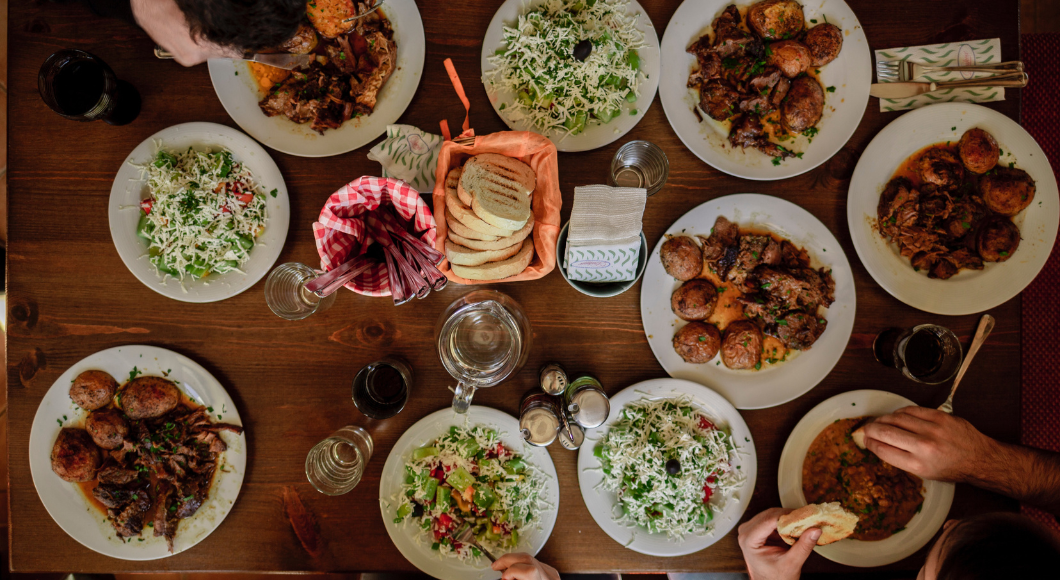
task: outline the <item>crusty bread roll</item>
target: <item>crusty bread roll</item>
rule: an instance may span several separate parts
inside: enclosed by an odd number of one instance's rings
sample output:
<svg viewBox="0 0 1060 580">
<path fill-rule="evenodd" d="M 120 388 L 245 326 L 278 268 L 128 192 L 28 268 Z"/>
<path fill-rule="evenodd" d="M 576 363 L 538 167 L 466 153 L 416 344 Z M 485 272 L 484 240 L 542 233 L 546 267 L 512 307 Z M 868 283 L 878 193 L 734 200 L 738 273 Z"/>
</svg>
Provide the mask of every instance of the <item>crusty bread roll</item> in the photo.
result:
<svg viewBox="0 0 1060 580">
<path fill-rule="evenodd" d="M 853 533 L 859 520 L 858 516 L 844 509 L 839 502 L 832 502 L 821 504 L 810 504 L 780 517 L 777 523 L 777 529 L 782 539 L 789 545 L 793 545 L 802 534 L 812 528 L 822 529 L 822 533 L 816 545 L 827 545 L 848 537 Z"/>
<path fill-rule="evenodd" d="M 487 223 L 497 227 L 517 231 L 524 226 L 531 213 L 531 194 L 536 184 L 536 177 L 531 168 L 520 161 L 502 155 L 490 153 L 473 156 L 465 165 L 459 180 L 458 191 L 458 198 L 465 202 L 470 197 L 470 206 L 478 217 Z"/>
<path fill-rule="evenodd" d="M 458 236 L 465 239 L 488 242 L 492 242 L 503 238 L 474 231 L 463 224 L 450 212 L 446 212 L 445 220 L 449 228 L 449 236 Z"/>
<path fill-rule="evenodd" d="M 513 276 L 522 272 L 531 263 L 534 253 L 533 239 L 527 238 L 523 243 L 518 253 L 504 261 L 491 262 L 476 266 L 463 266 L 451 263 L 452 271 L 457 275 L 466 279 L 486 281 L 491 280 L 499 280 Z"/>
<path fill-rule="evenodd" d="M 513 229 L 506 229 L 489 224 L 479 218 L 471 208 L 463 204 L 458 197 L 456 190 L 446 187 L 446 210 L 465 226 L 477 232 L 498 237 L 506 237 L 511 235 L 523 225 Z"/>
<path fill-rule="evenodd" d="M 450 232 L 448 238 L 461 245 L 471 249 L 484 251 L 504 249 L 513 246 L 519 246 L 532 232 L 535 223 L 532 214 L 526 224 L 522 229 L 509 236 L 501 238 L 495 238 L 491 241 L 487 240 L 480 240 L 465 237 L 453 231 Z"/>
<path fill-rule="evenodd" d="M 494 250 L 478 250 L 469 248 L 455 243 L 451 239 L 447 239 L 445 243 L 446 256 L 450 263 L 455 265 L 470 266 L 475 266 L 491 262 L 503 261 L 517 254 L 521 249 L 521 244 L 515 244 L 508 247 Z"/>
</svg>

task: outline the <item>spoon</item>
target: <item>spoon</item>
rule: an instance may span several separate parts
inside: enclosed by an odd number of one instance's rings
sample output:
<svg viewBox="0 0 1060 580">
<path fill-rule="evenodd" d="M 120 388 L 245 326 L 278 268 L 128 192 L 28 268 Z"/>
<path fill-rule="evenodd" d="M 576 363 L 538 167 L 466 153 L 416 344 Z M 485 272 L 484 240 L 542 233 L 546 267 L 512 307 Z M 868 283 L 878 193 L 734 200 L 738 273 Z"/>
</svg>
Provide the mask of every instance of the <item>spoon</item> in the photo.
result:
<svg viewBox="0 0 1060 580">
<path fill-rule="evenodd" d="M 995 320 L 990 314 L 984 314 L 980 320 L 977 330 L 967 355 L 964 360 L 957 374 L 948 397 L 946 401 L 937 409 L 948 414 L 953 414 L 952 400 L 959 384 L 970 364 L 980 347 L 994 328 Z"/>
</svg>

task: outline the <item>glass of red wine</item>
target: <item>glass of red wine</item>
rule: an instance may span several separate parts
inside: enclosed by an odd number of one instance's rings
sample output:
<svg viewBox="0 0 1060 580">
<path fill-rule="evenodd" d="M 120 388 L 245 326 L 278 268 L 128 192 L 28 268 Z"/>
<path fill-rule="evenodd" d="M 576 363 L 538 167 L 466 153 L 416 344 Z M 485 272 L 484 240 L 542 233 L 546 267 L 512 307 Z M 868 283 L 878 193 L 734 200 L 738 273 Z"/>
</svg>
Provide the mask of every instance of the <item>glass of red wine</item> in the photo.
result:
<svg viewBox="0 0 1060 580">
<path fill-rule="evenodd" d="M 41 97 L 50 108 L 65 118 L 80 121 L 102 120 L 110 125 L 124 125 L 134 120 L 140 112 L 141 98 L 137 90 L 129 83 L 118 79 L 106 63 L 94 55 L 78 49 L 63 49 L 49 56 L 42 66 L 38 76 L 38 86 Z"/>
<path fill-rule="evenodd" d="M 957 336 L 950 329 L 937 325 L 925 324 L 910 328 L 890 328 L 878 334 L 873 343 L 874 357 L 882 364 L 899 369 L 907 377 L 917 382 L 927 384 L 939 384 L 949 380 L 955 375 L 962 362 L 962 348 Z"/>
<path fill-rule="evenodd" d="M 392 417 L 400 412 L 408 401 L 413 379 L 412 367 L 402 358 L 395 356 L 389 356 L 364 367 L 355 377 L 353 387 L 353 401 L 358 410 L 368 418 L 380 420 Z"/>
</svg>

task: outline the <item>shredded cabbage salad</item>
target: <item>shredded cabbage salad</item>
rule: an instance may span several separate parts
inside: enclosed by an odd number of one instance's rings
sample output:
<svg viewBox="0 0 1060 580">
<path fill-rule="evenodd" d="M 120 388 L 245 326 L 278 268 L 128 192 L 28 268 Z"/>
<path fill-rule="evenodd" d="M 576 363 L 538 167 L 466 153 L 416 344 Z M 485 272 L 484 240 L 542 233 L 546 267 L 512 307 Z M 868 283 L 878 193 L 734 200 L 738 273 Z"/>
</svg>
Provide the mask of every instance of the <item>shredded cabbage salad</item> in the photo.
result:
<svg viewBox="0 0 1060 580">
<path fill-rule="evenodd" d="M 604 477 L 600 486 L 617 494 L 621 513 L 613 516 L 616 522 L 645 528 L 651 533 L 665 533 L 668 537 L 680 540 L 687 534 L 705 535 L 711 531 L 714 511 L 720 509 L 744 480 L 743 474 L 733 467 L 737 452 L 729 433 L 717 427 L 704 413 L 693 407 L 689 396 L 674 399 L 652 400 L 643 399 L 626 405 L 617 421 L 610 427 L 603 440 L 594 450 L 594 455 L 600 460 Z"/>
<path fill-rule="evenodd" d="M 471 524 L 477 542 L 491 554 L 498 557 L 518 545 L 522 533 L 539 523 L 538 515 L 546 506 L 543 497 L 544 475 L 531 464 L 500 441 L 496 431 L 485 426 L 451 426 L 448 433 L 426 446 L 414 450 L 405 465 L 405 481 L 397 498 L 394 522 L 411 529 L 416 541 L 428 545 L 442 557 L 454 557 L 465 562 L 474 561 L 483 554 L 475 547 L 457 542 L 456 537 L 464 523 Z"/>
<path fill-rule="evenodd" d="M 637 50 L 644 47 L 644 35 L 636 26 L 639 15 L 627 13 L 628 2 L 621 0 L 546 0 L 519 18 L 516 27 L 504 27 L 504 46 L 487 59 L 495 67 L 484 74 L 484 82 L 507 91 L 516 96 L 512 102 L 499 105 L 509 119 L 515 122 L 526 120 L 541 131 L 554 130 L 570 134 L 582 133 L 589 122 L 607 123 L 621 114 L 627 104 L 636 102 L 639 96 L 640 60 Z M 575 58 L 575 46 L 585 40 L 591 41 L 592 51 L 583 62 Z"/>
<path fill-rule="evenodd" d="M 185 277 L 202 278 L 213 272 L 220 274 L 239 270 L 248 260 L 256 239 L 264 229 L 267 219 L 266 194 L 255 182 L 250 170 L 243 164 L 234 160 L 230 151 L 197 151 L 191 148 L 180 153 L 160 149 L 151 163 L 140 167 L 142 179 L 146 179 L 150 197 L 141 201 L 137 235 L 149 241 L 148 256 L 159 275 L 175 277 L 183 281 Z M 274 198 L 278 191 L 274 189 L 270 193 Z"/>
</svg>

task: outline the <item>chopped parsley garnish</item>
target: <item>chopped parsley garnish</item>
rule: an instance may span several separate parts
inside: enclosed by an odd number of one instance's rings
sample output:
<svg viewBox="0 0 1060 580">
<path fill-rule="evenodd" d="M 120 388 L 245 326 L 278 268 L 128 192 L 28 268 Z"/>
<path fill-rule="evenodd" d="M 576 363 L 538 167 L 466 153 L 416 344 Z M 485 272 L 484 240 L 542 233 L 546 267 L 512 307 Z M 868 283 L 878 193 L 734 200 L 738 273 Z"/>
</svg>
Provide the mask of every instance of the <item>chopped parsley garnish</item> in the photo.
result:
<svg viewBox="0 0 1060 580">
<path fill-rule="evenodd" d="M 830 86 L 826 88 L 826 91 L 830 93 L 834 93 L 836 91 L 836 87 L 834 86 Z"/>
</svg>

